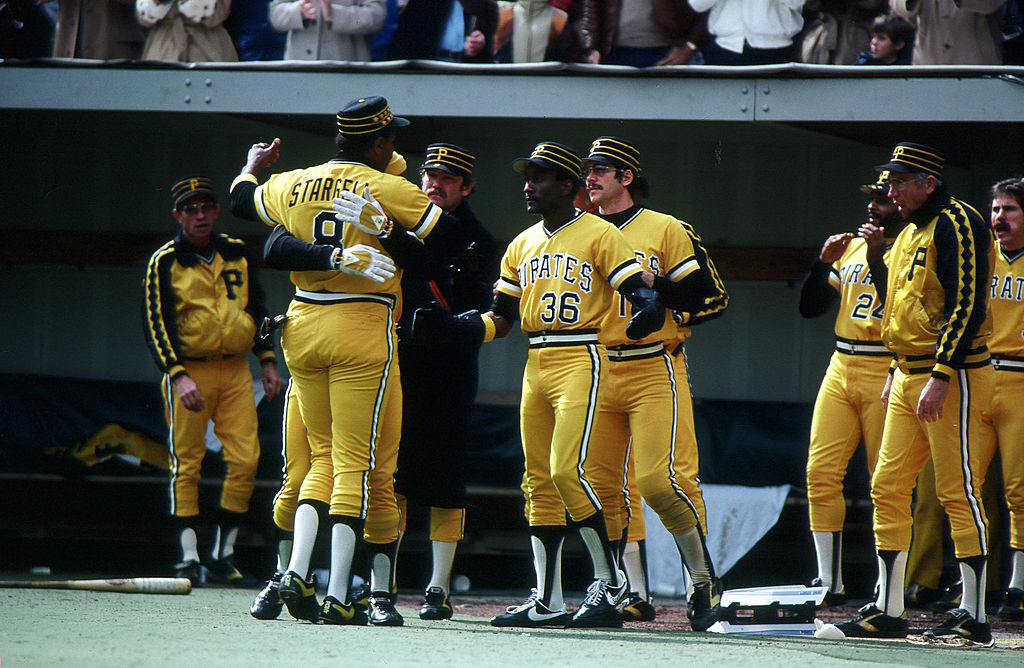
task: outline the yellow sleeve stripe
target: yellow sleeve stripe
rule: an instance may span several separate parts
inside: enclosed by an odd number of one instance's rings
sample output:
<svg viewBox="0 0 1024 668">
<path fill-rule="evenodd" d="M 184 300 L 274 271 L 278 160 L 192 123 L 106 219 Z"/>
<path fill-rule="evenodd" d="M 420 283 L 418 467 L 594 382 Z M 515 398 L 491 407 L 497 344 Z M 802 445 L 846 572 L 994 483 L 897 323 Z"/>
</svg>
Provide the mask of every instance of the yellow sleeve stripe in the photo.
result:
<svg viewBox="0 0 1024 668">
<path fill-rule="evenodd" d="M 642 269 L 639 264 L 635 259 L 631 259 L 616 267 L 609 275 L 608 280 L 612 287 L 616 289 L 620 286 L 623 281 L 633 275 L 642 271 Z"/>
<path fill-rule="evenodd" d="M 974 309 L 976 296 L 974 287 L 976 267 L 977 248 L 966 212 L 958 206 L 953 211 L 949 219 L 955 234 L 957 245 L 957 292 L 959 298 L 947 324 L 939 339 L 937 359 L 941 361 L 949 360 L 959 344 L 968 322 Z M 976 258 L 973 262 L 966 258 Z"/>
<path fill-rule="evenodd" d="M 258 181 L 255 175 L 249 174 L 239 174 L 233 181 L 229 189 L 229 192 L 234 189 L 237 184 L 244 182 L 250 182 L 258 185 Z"/>
<path fill-rule="evenodd" d="M 254 202 L 258 215 L 263 222 L 269 226 L 274 227 L 283 223 L 275 220 L 268 211 L 264 199 L 264 185 L 257 186 L 254 196 Z"/>
<path fill-rule="evenodd" d="M 832 265 L 829 272 L 828 279 L 829 283 L 837 292 L 841 292 L 842 286 L 840 272 L 836 269 L 835 265 Z"/>
<path fill-rule="evenodd" d="M 496 326 L 494 321 L 489 317 L 481 314 L 481 318 L 484 324 L 485 330 L 483 341 L 488 342 L 494 339 L 496 332 Z"/>
<path fill-rule="evenodd" d="M 498 279 L 498 291 L 520 299 L 523 293 L 521 286 L 518 283 L 506 278 L 503 276 Z"/>
<path fill-rule="evenodd" d="M 692 256 L 686 260 L 685 260 L 670 271 L 667 276 L 672 282 L 677 282 L 694 272 L 698 270 L 701 267 L 695 257 Z"/>
<path fill-rule="evenodd" d="M 174 250 L 173 242 L 168 242 L 153 255 L 147 267 L 145 282 L 145 290 L 147 306 L 147 333 L 153 344 L 153 348 L 159 359 L 162 367 L 166 369 L 177 363 L 177 358 L 165 324 L 167 316 L 163 313 L 162 290 L 160 265 Z"/>
<path fill-rule="evenodd" d="M 417 223 L 410 231 L 417 237 L 422 239 L 428 236 L 440 218 L 444 211 L 431 202 L 430 207 L 426 210 Z"/>
</svg>

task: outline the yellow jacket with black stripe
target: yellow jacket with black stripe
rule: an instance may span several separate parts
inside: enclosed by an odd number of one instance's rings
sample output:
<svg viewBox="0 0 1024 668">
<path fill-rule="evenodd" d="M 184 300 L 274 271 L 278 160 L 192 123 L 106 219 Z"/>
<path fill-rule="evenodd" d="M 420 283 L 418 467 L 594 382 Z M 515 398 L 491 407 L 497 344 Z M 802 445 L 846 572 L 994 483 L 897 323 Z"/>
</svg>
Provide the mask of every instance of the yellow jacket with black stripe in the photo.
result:
<svg viewBox="0 0 1024 668">
<path fill-rule="evenodd" d="M 267 315 L 264 292 L 256 277 L 245 246 L 241 240 L 215 233 L 208 248 L 213 253 L 204 253 L 192 244 L 180 233 L 155 252 L 148 261 L 144 283 L 144 333 L 149 348 L 159 369 L 173 378 L 185 373 L 183 362 L 190 359 L 217 359 L 252 351 L 263 361 L 274 360 L 272 340 L 256 342 L 257 324 Z"/>
<path fill-rule="evenodd" d="M 941 185 L 919 209 L 908 216 L 908 223 L 897 238 L 889 255 L 889 265 L 882 322 L 882 341 L 897 358 L 893 365 L 902 364 L 910 372 L 930 372 L 935 377 L 948 379 L 953 369 L 983 366 L 989 363 L 987 344 L 992 334 L 992 317 L 989 309 L 988 294 L 995 258 L 995 240 L 990 225 L 970 206 L 949 196 Z"/>
</svg>

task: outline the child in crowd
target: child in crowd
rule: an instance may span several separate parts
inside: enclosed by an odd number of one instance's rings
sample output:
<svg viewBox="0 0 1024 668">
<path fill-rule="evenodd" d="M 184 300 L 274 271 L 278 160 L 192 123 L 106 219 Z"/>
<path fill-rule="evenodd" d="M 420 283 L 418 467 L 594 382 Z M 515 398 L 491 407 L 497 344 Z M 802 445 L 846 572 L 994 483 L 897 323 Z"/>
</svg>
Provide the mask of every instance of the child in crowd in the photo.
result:
<svg viewBox="0 0 1024 668">
<path fill-rule="evenodd" d="M 915 35 L 915 28 L 909 21 L 902 17 L 890 14 L 886 14 L 876 18 L 872 24 L 871 29 L 872 37 L 869 51 L 860 53 L 856 65 L 912 65 L 912 47 Z"/>
</svg>

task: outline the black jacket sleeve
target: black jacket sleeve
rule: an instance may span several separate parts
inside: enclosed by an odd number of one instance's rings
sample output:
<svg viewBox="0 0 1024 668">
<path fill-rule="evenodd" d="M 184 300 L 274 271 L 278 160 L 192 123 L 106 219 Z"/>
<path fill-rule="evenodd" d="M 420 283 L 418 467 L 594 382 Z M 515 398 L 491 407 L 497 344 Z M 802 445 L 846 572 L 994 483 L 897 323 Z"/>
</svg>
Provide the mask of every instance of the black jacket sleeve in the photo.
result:
<svg viewBox="0 0 1024 668">
<path fill-rule="evenodd" d="M 801 288 L 799 307 L 800 315 L 805 318 L 812 318 L 822 315 L 838 298 L 838 294 L 829 282 L 829 277 L 832 270 L 832 265 L 816 260 L 811 270 L 805 278 Z"/>
<path fill-rule="evenodd" d="M 257 187 L 257 184 L 247 181 L 239 181 L 231 191 L 229 197 L 230 210 L 234 216 L 247 220 L 256 221 L 260 221 L 254 200 L 254 193 Z"/>
<path fill-rule="evenodd" d="M 292 271 L 328 271 L 333 269 L 332 262 L 335 247 L 321 244 L 312 244 L 301 240 L 293 235 L 283 226 L 278 225 L 271 233 L 264 245 L 264 259 L 269 267 L 276 269 Z"/>
</svg>

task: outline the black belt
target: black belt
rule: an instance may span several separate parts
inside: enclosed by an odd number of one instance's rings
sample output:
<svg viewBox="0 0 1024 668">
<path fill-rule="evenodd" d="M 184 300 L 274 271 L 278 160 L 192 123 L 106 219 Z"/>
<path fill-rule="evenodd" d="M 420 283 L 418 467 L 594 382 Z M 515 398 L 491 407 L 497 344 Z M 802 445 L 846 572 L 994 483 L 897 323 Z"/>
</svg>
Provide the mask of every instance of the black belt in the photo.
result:
<svg viewBox="0 0 1024 668">
<path fill-rule="evenodd" d="M 539 348 L 563 346 L 598 344 L 597 329 L 581 329 L 579 330 L 545 330 L 527 333 L 530 348 Z"/>
<path fill-rule="evenodd" d="M 892 355 L 882 343 L 877 341 L 860 341 L 836 337 L 835 349 L 839 352 L 850 355 L 880 356 L 891 357 Z"/>
<path fill-rule="evenodd" d="M 608 347 L 607 352 L 609 359 L 616 362 L 653 358 L 662 356 L 666 351 L 662 342 L 655 342 L 657 343 L 638 345 L 624 345 Z"/>
<path fill-rule="evenodd" d="M 993 355 L 991 359 L 993 365 L 996 370 L 1005 371 L 1024 372 L 1024 359 L 1017 357 L 999 356 Z"/>
</svg>

